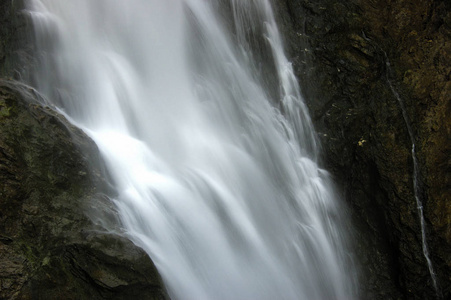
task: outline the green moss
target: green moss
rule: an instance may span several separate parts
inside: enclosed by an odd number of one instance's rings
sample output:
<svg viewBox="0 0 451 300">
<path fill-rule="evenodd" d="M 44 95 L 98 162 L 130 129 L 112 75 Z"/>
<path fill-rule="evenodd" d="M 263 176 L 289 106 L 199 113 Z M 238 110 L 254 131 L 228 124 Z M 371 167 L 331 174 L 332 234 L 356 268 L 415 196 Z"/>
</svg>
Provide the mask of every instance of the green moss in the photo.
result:
<svg viewBox="0 0 451 300">
<path fill-rule="evenodd" d="M 42 266 L 44 266 L 49 265 L 50 259 L 49 257 L 45 257 L 42 261 Z"/>
<path fill-rule="evenodd" d="M 38 266 L 39 265 L 41 261 L 38 254 L 37 255 L 38 251 L 26 241 L 22 241 L 20 244 L 20 249 L 22 253 L 29 263 L 34 267 Z"/>
<path fill-rule="evenodd" d="M 8 107 L 5 102 L 6 101 L 2 101 L 4 100 L 0 101 L 0 118 L 5 118 L 10 116 L 11 112 L 11 107 Z"/>
</svg>

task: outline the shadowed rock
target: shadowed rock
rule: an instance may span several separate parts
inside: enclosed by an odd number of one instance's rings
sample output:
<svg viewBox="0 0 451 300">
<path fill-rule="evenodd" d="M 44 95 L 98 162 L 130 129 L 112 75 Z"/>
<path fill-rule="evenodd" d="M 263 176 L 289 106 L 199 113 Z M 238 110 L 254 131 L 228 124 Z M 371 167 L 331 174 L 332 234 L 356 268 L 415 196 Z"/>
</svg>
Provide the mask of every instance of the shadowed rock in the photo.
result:
<svg viewBox="0 0 451 300">
<path fill-rule="evenodd" d="M 276 0 L 276 6 L 281 26 L 285 34 L 286 44 L 324 148 L 324 162 L 336 177 L 353 214 L 356 226 L 355 243 L 362 267 L 362 298 L 367 299 L 434 299 L 441 294 L 445 300 L 451 297 L 451 177 L 450 144 L 451 124 L 451 61 L 451 13 L 449 1 L 412 1 L 362 0 L 352 1 L 330 0 Z M 423 203 L 427 230 L 426 234 L 431 258 L 440 286 L 438 296 L 435 291 L 423 252 L 420 221 L 414 195 L 413 176 L 412 144 L 397 94 L 403 103 L 416 147 L 416 155 L 419 161 L 420 197 Z"/>
</svg>

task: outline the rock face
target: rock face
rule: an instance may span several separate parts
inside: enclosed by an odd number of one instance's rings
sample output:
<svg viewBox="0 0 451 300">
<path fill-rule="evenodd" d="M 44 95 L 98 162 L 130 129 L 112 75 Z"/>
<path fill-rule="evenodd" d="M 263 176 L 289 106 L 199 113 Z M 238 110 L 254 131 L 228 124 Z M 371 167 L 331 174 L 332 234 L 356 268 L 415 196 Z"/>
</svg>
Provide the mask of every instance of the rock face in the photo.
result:
<svg viewBox="0 0 451 300">
<path fill-rule="evenodd" d="M 33 90 L 23 86 L 0 82 L 0 295 L 0 299 L 164 299 L 167 297 L 159 276 L 150 258 L 141 250 L 126 239 L 114 234 L 107 233 L 104 228 L 85 215 L 90 213 L 94 216 L 102 212 L 104 220 L 116 221 L 114 211 L 106 195 L 108 189 L 103 177 L 98 151 L 95 145 L 86 135 L 48 107 L 43 107 L 34 100 Z"/>
<path fill-rule="evenodd" d="M 362 269 L 362 299 L 418 299 L 451 298 L 451 163 L 450 159 L 451 109 L 451 17 L 449 1 L 379 0 L 357 0 L 351 1 L 329 0 L 277 0 L 275 3 L 290 55 L 324 147 L 326 167 L 333 173 L 342 189 L 358 228 L 355 234 L 356 251 L 360 257 Z M 421 225 L 413 185 L 414 168 L 412 156 L 412 139 L 414 140 L 419 166 L 418 178 L 419 196 L 423 204 L 427 230 L 426 235 L 430 254 L 440 289 L 437 297 L 422 249 Z"/>
<path fill-rule="evenodd" d="M 13 1 L 0 1 L 0 77 L 9 77 L 18 80 L 26 76 L 28 76 L 29 70 L 32 66 L 32 41 L 29 28 L 29 22 L 23 10 L 24 5 L 23 0 L 15 0 Z"/>
</svg>

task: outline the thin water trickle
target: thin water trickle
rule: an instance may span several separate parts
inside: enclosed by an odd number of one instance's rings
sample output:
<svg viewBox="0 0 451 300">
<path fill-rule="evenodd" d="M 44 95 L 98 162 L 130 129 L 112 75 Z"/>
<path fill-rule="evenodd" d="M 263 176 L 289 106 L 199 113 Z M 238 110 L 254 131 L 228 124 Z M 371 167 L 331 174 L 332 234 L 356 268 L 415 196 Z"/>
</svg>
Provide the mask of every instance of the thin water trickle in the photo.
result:
<svg viewBox="0 0 451 300">
<path fill-rule="evenodd" d="M 349 251 L 342 211 L 335 196 L 327 173 L 316 164 L 317 140 L 290 64 L 284 54 L 276 24 L 268 1 L 132 0 L 28 0 L 28 10 L 34 23 L 40 67 L 35 77 L 36 87 L 93 138 L 104 156 L 118 192 L 115 202 L 128 237 L 148 252 L 158 268 L 173 299 L 353 299 L 356 295 L 356 276 Z"/>
<path fill-rule="evenodd" d="M 418 160 L 415 147 L 415 139 L 411 124 L 403 101 L 399 94 L 394 87 L 389 77 L 390 66 L 391 65 L 385 52 L 387 71 L 387 81 L 391 91 L 397 100 L 401 110 L 411 143 L 411 154 L 413 165 L 412 181 L 413 183 L 414 196 L 420 221 L 423 254 L 425 258 L 434 289 L 436 293 L 437 299 L 441 299 L 442 297 L 440 289 L 438 285 L 437 279 L 429 252 L 429 248 L 427 243 L 425 218 L 424 217 L 423 204 L 421 200 L 420 175 Z"/>
</svg>

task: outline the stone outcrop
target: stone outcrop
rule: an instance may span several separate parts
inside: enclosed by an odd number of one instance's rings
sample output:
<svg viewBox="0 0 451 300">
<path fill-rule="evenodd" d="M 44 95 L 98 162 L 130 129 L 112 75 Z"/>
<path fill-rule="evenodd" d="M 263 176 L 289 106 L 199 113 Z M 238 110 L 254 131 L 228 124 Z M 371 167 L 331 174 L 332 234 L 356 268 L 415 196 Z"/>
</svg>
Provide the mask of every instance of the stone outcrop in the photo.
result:
<svg viewBox="0 0 451 300">
<path fill-rule="evenodd" d="M 103 226 L 109 219 L 111 228 L 118 224 L 115 212 L 107 195 L 112 193 L 107 185 L 97 147 L 82 131 L 76 128 L 51 109 L 38 103 L 34 91 L 26 86 L 4 82 L 0 82 L 0 290 L 0 299 L 167 299 L 166 293 L 157 271 L 147 254 L 119 234 L 108 233 Z M 103 224 L 94 222 L 96 216 L 102 215 Z"/>
<path fill-rule="evenodd" d="M 451 194 L 450 150 L 451 117 L 451 24 L 450 3 L 446 1 L 374 0 L 341 1 L 337 0 L 277 0 L 276 6 L 288 50 L 324 147 L 324 163 L 335 176 L 349 205 L 357 229 L 355 233 L 356 251 L 360 257 L 362 273 L 362 299 L 433 299 L 437 297 L 423 253 L 419 213 L 414 195 L 413 178 L 412 142 L 408 130 L 410 125 L 419 164 L 419 196 L 423 203 L 427 230 L 427 241 L 440 289 L 439 295 L 446 299 L 451 298 Z M 405 106 L 405 118 L 401 107 Z"/>
</svg>

